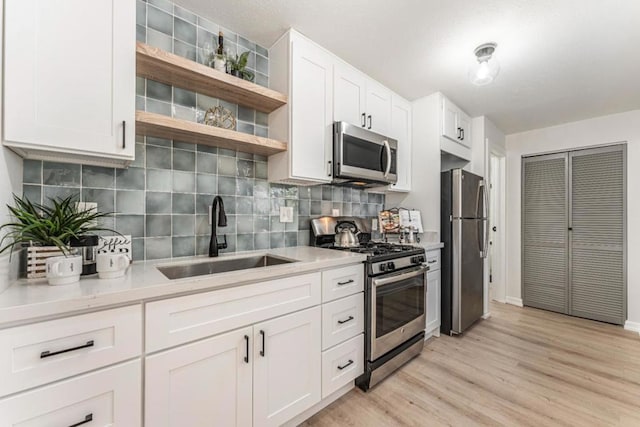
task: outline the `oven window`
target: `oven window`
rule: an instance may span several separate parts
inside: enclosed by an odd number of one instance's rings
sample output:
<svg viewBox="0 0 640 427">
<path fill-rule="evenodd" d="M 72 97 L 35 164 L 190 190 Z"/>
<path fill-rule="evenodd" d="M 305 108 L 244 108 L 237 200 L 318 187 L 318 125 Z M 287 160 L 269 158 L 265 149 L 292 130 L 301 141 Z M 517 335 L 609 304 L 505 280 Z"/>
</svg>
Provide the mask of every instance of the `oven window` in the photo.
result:
<svg viewBox="0 0 640 427">
<path fill-rule="evenodd" d="M 385 285 L 376 287 L 376 338 L 381 337 L 401 327 L 420 316 L 424 314 L 425 295 L 424 280 L 424 273 L 414 277 Z"/>
</svg>

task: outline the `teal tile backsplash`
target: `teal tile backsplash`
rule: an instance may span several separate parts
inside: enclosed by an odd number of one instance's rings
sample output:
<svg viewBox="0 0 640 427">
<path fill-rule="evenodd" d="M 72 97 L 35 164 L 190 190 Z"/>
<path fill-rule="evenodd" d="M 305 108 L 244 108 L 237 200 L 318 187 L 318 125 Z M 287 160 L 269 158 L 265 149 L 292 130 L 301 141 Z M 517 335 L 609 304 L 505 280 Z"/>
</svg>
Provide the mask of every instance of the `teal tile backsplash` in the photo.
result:
<svg viewBox="0 0 640 427">
<path fill-rule="evenodd" d="M 80 201 L 97 202 L 101 211 L 114 212 L 114 216 L 104 220 L 104 225 L 133 236 L 133 260 L 156 259 L 207 254 L 211 227 L 208 223 L 208 207 L 216 194 L 223 197 L 228 218 L 228 227 L 219 228 L 218 235 L 226 234 L 228 246 L 222 253 L 266 249 L 309 244 L 310 218 L 330 214 L 336 208 L 344 215 L 375 217 L 384 204 L 384 195 L 369 193 L 359 190 L 325 185 L 308 187 L 267 183 L 267 157 L 152 137 L 137 137 L 136 142 L 136 161 L 127 169 L 120 169 L 29 160 L 24 161 L 23 194 L 32 201 L 46 203 L 49 197 L 75 195 Z M 225 46 L 234 52 L 250 51 L 249 67 L 256 73 L 256 83 L 268 86 L 269 62 L 267 49 L 166 0 L 137 1 L 137 39 L 194 60 L 202 61 L 199 47 L 205 41 L 210 41 L 220 28 L 225 34 Z M 211 107 L 222 104 L 238 117 L 237 131 L 268 137 L 268 116 L 254 110 L 149 80 L 137 78 L 137 108 L 196 121 Z M 294 207 L 293 223 L 279 223 L 279 209 L 284 206 Z"/>
</svg>

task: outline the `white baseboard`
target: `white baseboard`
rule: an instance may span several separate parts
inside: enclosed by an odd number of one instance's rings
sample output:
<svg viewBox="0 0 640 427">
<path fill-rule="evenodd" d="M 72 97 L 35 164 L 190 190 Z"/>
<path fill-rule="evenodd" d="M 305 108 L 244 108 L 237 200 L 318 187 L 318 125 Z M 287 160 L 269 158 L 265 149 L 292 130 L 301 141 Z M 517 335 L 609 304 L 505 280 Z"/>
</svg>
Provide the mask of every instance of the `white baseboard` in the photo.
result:
<svg viewBox="0 0 640 427">
<path fill-rule="evenodd" d="M 640 322 L 634 322 L 627 320 L 624 325 L 624 329 L 627 330 L 633 331 L 634 332 L 638 332 L 640 335 Z"/>
<path fill-rule="evenodd" d="M 486 319 L 485 320 L 491 317 L 491 313 L 489 312 L 486 313 L 482 315 L 482 319 Z"/>
<path fill-rule="evenodd" d="M 507 296 L 505 302 L 508 304 L 514 305 L 519 307 L 523 307 L 523 302 L 521 298 Z"/>
</svg>

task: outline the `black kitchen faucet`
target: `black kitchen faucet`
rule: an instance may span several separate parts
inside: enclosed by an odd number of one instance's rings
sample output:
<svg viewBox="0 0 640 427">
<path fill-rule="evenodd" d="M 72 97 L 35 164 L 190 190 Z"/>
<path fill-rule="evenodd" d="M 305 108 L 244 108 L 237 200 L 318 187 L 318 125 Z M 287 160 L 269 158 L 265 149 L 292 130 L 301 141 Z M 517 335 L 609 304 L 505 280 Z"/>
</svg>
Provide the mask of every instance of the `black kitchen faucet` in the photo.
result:
<svg viewBox="0 0 640 427">
<path fill-rule="evenodd" d="M 219 196 L 215 196 L 213 200 L 211 214 L 211 226 L 212 224 L 211 237 L 209 247 L 209 257 L 217 257 L 219 254 L 219 249 L 227 249 L 226 233 L 224 236 L 223 234 L 224 242 L 218 244 L 216 232 L 216 211 L 219 205 L 218 217 L 217 222 L 217 226 L 223 227 L 227 227 L 227 219 L 222 198 Z"/>
</svg>

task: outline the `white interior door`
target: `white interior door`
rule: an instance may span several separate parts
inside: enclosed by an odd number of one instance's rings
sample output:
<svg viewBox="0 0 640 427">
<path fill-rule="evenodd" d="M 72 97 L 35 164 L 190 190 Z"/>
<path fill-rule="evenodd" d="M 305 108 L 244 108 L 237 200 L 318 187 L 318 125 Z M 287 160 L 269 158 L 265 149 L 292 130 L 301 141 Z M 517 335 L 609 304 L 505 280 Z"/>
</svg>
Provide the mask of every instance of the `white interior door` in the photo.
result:
<svg viewBox="0 0 640 427">
<path fill-rule="evenodd" d="M 504 177 L 505 171 L 504 169 L 505 157 L 491 154 L 490 159 L 489 211 L 490 243 L 489 247 L 490 299 L 501 302 L 505 302 L 506 298 L 505 269 L 505 260 L 504 243 L 505 239 L 504 212 L 505 203 L 504 196 Z"/>
</svg>

